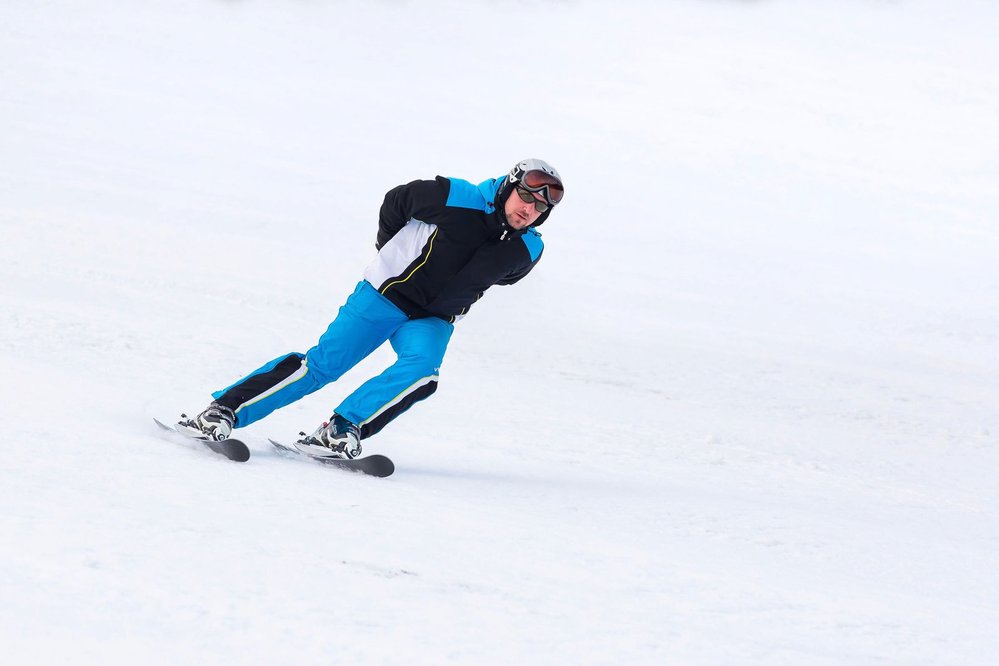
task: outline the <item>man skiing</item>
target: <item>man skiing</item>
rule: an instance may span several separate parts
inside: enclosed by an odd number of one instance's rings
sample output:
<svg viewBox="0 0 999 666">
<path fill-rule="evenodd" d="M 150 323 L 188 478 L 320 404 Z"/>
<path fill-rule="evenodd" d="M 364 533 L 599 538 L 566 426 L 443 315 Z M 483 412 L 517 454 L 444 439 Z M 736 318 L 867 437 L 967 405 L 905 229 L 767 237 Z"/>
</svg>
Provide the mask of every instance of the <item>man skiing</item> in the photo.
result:
<svg viewBox="0 0 999 666">
<path fill-rule="evenodd" d="M 365 270 L 364 276 L 317 344 L 304 354 L 295 352 L 278 357 L 228 387 L 212 393 L 214 401 L 194 419 L 183 418 L 176 426 L 196 437 L 218 441 L 228 438 L 234 428 L 244 427 L 334 381 L 388 340 L 399 359 L 378 376 L 371 378 L 341 402 L 328 421 L 294 444 L 299 451 L 316 457 L 353 459 L 361 453 L 361 440 L 373 435 L 411 406 L 435 393 L 441 364 L 455 324 L 491 285 L 511 285 L 525 276 L 539 261 L 544 246 L 536 227 L 544 222 L 565 194 L 559 172 L 541 159 L 527 159 L 516 164 L 506 176 L 476 184 L 454 178 L 415 181 L 389 190 L 380 209 L 376 246 L 378 254 Z"/>
</svg>

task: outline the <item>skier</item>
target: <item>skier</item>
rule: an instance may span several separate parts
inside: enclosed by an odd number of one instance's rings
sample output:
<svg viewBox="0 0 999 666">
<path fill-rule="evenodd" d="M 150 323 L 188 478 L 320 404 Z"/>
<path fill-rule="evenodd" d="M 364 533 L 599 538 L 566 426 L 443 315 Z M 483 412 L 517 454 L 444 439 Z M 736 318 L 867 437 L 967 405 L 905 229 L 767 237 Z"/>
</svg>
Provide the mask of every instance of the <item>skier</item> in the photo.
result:
<svg viewBox="0 0 999 666">
<path fill-rule="evenodd" d="M 374 435 L 408 408 L 436 392 L 440 367 L 455 324 L 491 285 L 511 285 L 525 276 L 539 261 L 544 246 L 537 230 L 564 196 L 563 181 L 556 170 L 541 159 L 527 159 L 517 163 L 506 176 L 474 184 L 461 179 L 440 177 L 397 186 L 388 192 L 380 209 L 376 256 L 330 326 L 308 352 L 282 355 L 226 388 L 213 393 L 214 402 L 193 419 L 183 418 L 177 425 L 193 436 L 218 441 L 228 438 L 234 428 L 246 426 L 332 382 L 388 340 L 399 358 L 380 375 L 366 381 L 337 407 L 329 420 L 294 444 L 298 450 L 316 457 L 353 459 L 361 453 L 361 440 Z"/>
</svg>

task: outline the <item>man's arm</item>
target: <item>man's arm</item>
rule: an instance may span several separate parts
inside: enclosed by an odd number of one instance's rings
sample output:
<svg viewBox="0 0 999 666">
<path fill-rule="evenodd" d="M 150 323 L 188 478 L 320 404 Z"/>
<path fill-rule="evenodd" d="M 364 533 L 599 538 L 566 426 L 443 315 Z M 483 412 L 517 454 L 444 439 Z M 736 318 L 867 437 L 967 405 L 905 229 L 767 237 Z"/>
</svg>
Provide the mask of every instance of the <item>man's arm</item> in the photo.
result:
<svg viewBox="0 0 999 666">
<path fill-rule="evenodd" d="M 544 247 L 540 234 L 532 230 L 528 230 L 520 239 L 526 248 L 531 262 L 521 266 L 497 281 L 496 284 L 503 285 L 512 285 L 527 275 L 540 260 Z"/>
<path fill-rule="evenodd" d="M 379 212 L 379 226 L 376 241 L 376 249 L 380 249 L 413 218 L 424 221 L 442 208 L 447 200 L 450 184 L 449 179 L 438 177 L 434 180 L 417 180 L 394 188 L 387 193 Z"/>
<path fill-rule="evenodd" d="M 508 275 L 496 282 L 499 285 L 512 285 L 527 275 L 534 267 L 540 259 L 540 254 L 539 257 L 522 268 Z"/>
</svg>

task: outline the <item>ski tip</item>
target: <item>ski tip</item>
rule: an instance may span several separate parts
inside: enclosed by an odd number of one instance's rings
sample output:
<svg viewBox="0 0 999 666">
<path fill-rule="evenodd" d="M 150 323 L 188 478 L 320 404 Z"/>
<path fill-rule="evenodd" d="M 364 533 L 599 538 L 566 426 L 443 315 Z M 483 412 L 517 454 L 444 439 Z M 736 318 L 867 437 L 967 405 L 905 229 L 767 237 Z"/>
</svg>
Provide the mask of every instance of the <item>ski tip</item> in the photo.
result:
<svg viewBox="0 0 999 666">
<path fill-rule="evenodd" d="M 395 470 L 394 464 L 388 457 L 380 455 L 372 455 L 348 460 L 340 459 L 332 459 L 314 458 L 319 462 L 341 468 L 349 471 L 361 473 L 373 477 L 384 478 L 393 474 Z"/>
<path fill-rule="evenodd" d="M 387 477 L 393 474 L 395 470 L 394 462 L 386 456 L 377 454 L 368 457 L 377 473 L 374 475 L 381 477 Z"/>
<path fill-rule="evenodd" d="M 230 449 L 229 459 L 238 462 L 247 462 L 250 458 L 250 452 L 247 446 L 241 442 L 237 443 L 242 446 L 236 446 L 236 442 L 234 441 Z"/>
<path fill-rule="evenodd" d="M 304 459 L 350 471 L 361 473 L 376 477 L 386 477 L 392 475 L 395 470 L 395 466 L 391 459 L 381 454 L 376 454 L 353 459 L 327 458 L 314 456 L 272 439 L 268 439 L 269 443 L 281 454 L 293 454 Z"/>
<path fill-rule="evenodd" d="M 247 462 L 250 457 L 250 450 L 244 442 L 234 438 L 218 441 L 197 437 L 186 428 L 180 429 L 175 426 L 170 426 L 153 417 L 154 423 L 165 431 L 180 435 L 191 441 L 198 443 L 234 462 Z"/>
</svg>

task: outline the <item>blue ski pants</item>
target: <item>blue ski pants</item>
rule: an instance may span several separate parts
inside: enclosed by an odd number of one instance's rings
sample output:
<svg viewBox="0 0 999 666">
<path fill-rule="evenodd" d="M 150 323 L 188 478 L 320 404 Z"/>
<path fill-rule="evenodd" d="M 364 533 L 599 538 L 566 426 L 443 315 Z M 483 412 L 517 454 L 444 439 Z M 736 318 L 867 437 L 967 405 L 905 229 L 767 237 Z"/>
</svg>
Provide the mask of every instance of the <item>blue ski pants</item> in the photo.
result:
<svg viewBox="0 0 999 666">
<path fill-rule="evenodd" d="M 388 340 L 399 358 L 383 372 L 365 382 L 333 410 L 359 426 L 362 438 L 375 434 L 389 422 L 417 402 L 436 392 L 440 367 L 453 331 L 453 325 L 439 318 L 411 319 L 366 281 L 361 281 L 317 343 L 304 354 L 295 352 L 276 358 L 230 386 L 212 393 L 217 402 L 232 409 L 236 415 L 236 427 L 244 427 L 336 380 Z"/>
</svg>

